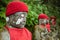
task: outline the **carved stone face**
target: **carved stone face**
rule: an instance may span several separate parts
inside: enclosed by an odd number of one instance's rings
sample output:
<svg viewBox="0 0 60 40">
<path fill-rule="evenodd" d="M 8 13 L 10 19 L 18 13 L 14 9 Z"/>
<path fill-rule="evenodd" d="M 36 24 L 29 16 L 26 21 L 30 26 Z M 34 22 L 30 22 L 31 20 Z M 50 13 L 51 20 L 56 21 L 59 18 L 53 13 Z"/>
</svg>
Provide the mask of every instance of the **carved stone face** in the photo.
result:
<svg viewBox="0 0 60 40">
<path fill-rule="evenodd" d="M 16 12 L 16 13 L 8 17 L 9 19 L 7 22 L 10 26 L 18 28 L 23 28 L 26 22 L 27 13 L 25 12 Z"/>
<path fill-rule="evenodd" d="M 39 24 L 44 24 L 44 25 L 50 21 L 46 19 L 39 19 Z"/>
<path fill-rule="evenodd" d="M 54 25 L 56 24 L 56 20 L 55 19 L 51 19 L 51 24 Z"/>
<path fill-rule="evenodd" d="M 55 19 L 51 19 L 51 22 L 55 21 L 53 20 Z"/>
</svg>

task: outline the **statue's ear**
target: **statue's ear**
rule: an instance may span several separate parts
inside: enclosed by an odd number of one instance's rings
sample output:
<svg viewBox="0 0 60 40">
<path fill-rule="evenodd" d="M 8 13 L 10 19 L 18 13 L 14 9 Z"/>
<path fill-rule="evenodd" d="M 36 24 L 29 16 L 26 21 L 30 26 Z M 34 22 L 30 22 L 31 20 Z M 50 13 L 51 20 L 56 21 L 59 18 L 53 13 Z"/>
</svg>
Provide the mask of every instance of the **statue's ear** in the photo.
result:
<svg viewBox="0 0 60 40">
<path fill-rule="evenodd" d="M 6 21 L 8 22 L 9 21 L 9 17 L 6 17 Z"/>
</svg>

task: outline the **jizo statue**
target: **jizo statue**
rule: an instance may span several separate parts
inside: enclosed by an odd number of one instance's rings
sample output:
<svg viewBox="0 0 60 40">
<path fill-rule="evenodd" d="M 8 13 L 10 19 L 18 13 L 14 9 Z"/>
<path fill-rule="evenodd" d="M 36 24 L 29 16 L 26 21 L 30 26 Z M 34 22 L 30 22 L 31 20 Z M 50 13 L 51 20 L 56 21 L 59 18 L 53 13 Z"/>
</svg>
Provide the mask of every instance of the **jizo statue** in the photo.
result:
<svg viewBox="0 0 60 40">
<path fill-rule="evenodd" d="M 50 17 L 51 23 L 53 26 L 56 25 L 56 17 L 54 16 L 52 16 Z"/>
<path fill-rule="evenodd" d="M 26 28 L 25 28 L 27 13 L 28 15 L 28 9 L 27 5 L 23 2 L 19 1 L 16 2 L 15 0 L 14 2 L 10 2 L 7 6 L 6 11 L 6 26 L 4 28 L 3 32 L 1 32 L 1 40 L 32 40 L 32 35 L 30 31 Z"/>
<path fill-rule="evenodd" d="M 34 34 L 35 38 L 33 39 L 38 40 L 49 40 L 48 37 L 49 37 L 48 34 L 50 32 L 50 28 L 48 16 L 45 14 L 39 14 L 38 19 L 39 23 L 40 24 L 35 26 L 35 28 L 34 32 L 35 30 Z"/>
<path fill-rule="evenodd" d="M 56 16 L 51 16 L 50 18 L 51 26 L 51 30 L 52 38 L 54 38 L 54 40 L 59 40 L 58 35 L 57 37 L 58 33 L 58 28 L 59 28 L 56 21 Z"/>
</svg>

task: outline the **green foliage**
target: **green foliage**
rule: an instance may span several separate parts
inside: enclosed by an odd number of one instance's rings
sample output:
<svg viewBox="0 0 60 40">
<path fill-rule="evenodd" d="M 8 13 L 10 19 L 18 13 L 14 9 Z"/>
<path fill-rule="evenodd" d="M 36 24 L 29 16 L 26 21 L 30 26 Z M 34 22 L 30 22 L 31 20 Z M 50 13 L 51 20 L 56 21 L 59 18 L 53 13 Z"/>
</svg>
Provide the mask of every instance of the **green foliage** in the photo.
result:
<svg viewBox="0 0 60 40">
<path fill-rule="evenodd" d="M 0 15 L 0 31 L 6 23 L 5 18 L 5 14 L 1 12 Z"/>
</svg>

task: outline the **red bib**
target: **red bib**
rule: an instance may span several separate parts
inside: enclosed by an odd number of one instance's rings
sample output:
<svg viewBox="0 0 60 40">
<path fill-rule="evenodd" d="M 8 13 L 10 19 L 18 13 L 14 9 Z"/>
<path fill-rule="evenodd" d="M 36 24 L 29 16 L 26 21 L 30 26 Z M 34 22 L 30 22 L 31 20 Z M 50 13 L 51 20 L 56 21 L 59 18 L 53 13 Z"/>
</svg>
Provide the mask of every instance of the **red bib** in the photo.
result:
<svg viewBox="0 0 60 40">
<path fill-rule="evenodd" d="M 17 29 L 19 28 L 8 28 L 6 27 L 8 31 L 10 34 L 10 40 L 32 40 L 32 37 L 31 32 L 30 32 L 25 28 Z"/>
<path fill-rule="evenodd" d="M 46 24 L 46 29 L 47 27 L 48 32 L 50 32 L 50 24 Z"/>
</svg>

